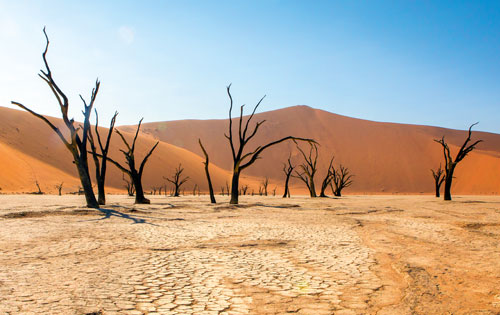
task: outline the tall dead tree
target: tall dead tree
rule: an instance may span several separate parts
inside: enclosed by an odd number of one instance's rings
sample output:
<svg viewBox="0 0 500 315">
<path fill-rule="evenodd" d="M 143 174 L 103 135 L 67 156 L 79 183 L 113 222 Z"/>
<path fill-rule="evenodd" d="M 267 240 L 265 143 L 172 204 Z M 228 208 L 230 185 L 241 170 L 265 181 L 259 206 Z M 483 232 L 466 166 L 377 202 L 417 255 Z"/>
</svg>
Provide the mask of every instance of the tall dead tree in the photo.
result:
<svg viewBox="0 0 500 315">
<path fill-rule="evenodd" d="M 341 191 L 345 188 L 351 186 L 352 182 L 352 177 L 355 175 L 350 174 L 350 172 L 348 168 L 340 164 L 338 169 L 335 169 L 332 165 L 332 171 L 333 173 L 331 187 L 334 196 L 340 197 L 341 195 Z"/>
<path fill-rule="evenodd" d="M 131 145 L 128 142 L 123 135 L 119 130 L 115 129 L 115 131 L 121 138 L 123 142 L 127 148 L 126 150 L 119 150 L 124 154 L 128 168 L 126 168 L 116 161 L 112 159 L 109 156 L 105 158 L 116 166 L 123 172 L 129 175 L 133 184 L 135 191 L 135 204 L 149 204 L 151 200 L 145 198 L 143 189 L 142 184 L 142 177 L 145 165 L 147 161 L 154 151 L 158 145 L 159 141 L 155 144 L 145 156 L 140 165 L 138 170 L 136 167 L 135 158 L 135 154 L 136 142 L 140 129 L 141 124 L 143 119 L 141 119 L 138 124 L 136 132 Z M 102 155 L 98 154 L 96 155 L 102 158 Z"/>
<path fill-rule="evenodd" d="M 445 179 L 444 171 L 442 170 L 441 165 L 441 163 L 439 167 L 436 171 L 432 169 L 431 170 L 435 183 L 435 193 L 436 197 L 440 198 L 440 188 Z"/>
<path fill-rule="evenodd" d="M 334 172 L 333 163 L 334 157 L 332 157 L 329 164 L 325 178 L 323 179 L 320 193 L 320 197 L 327 197 L 326 193 L 325 192 L 326 190 L 330 185 L 334 176 Z"/>
<path fill-rule="evenodd" d="M 445 161 L 445 177 L 444 196 L 444 200 L 452 200 L 451 193 L 451 189 L 454 171 L 458 163 L 462 161 L 467 155 L 469 153 L 475 149 L 477 144 L 479 144 L 483 140 L 478 140 L 470 144 L 468 143 L 471 142 L 472 127 L 479 123 L 474 123 L 469 127 L 468 132 L 468 136 L 459 150 L 455 158 L 452 158 L 448 144 L 445 141 L 444 136 L 440 139 L 434 141 L 442 145 L 443 149 L 443 153 Z"/>
<path fill-rule="evenodd" d="M 296 170 L 294 177 L 298 178 L 303 181 L 306 185 L 310 193 L 310 197 L 317 197 L 314 180 L 315 175 L 317 171 L 317 167 L 318 149 L 316 143 L 310 143 L 310 148 L 308 156 L 297 144 L 297 148 L 302 155 L 304 159 L 303 163 L 299 165 L 302 171 L 300 172 Z"/>
<path fill-rule="evenodd" d="M 230 101 L 228 134 L 225 135 L 229 142 L 231 149 L 233 161 L 233 172 L 231 184 L 231 195 L 230 204 L 238 204 L 239 190 L 239 180 L 241 172 L 245 169 L 250 166 L 259 158 L 263 151 L 275 145 L 288 140 L 293 140 L 306 141 L 311 143 L 315 140 L 301 138 L 290 136 L 284 137 L 278 140 L 262 145 L 257 146 L 252 152 L 244 152 L 245 147 L 248 143 L 257 133 L 260 127 L 266 121 L 263 120 L 256 123 L 252 130 L 249 133 L 249 125 L 258 107 L 265 97 L 261 98 L 254 108 L 251 114 L 245 123 L 243 123 L 243 114 L 244 104 L 240 108 L 240 113 L 238 133 L 238 145 L 237 148 L 233 140 L 232 116 L 233 100 L 230 91 L 231 85 L 227 86 L 227 91 Z"/>
<path fill-rule="evenodd" d="M 64 124 L 69 132 L 69 139 L 64 136 L 63 132 L 45 117 L 37 113 L 20 103 L 13 101 L 11 103 L 27 111 L 45 122 L 59 137 L 66 147 L 72 154 L 73 160 L 78 172 L 79 176 L 85 195 L 87 207 L 94 208 L 100 208 L 93 191 L 88 167 L 87 148 L 87 143 L 90 126 L 90 115 L 97 95 L 99 90 L 100 82 L 96 79 L 95 86 L 92 90 L 90 101 L 88 104 L 80 94 L 80 97 L 83 102 L 84 108 L 83 112 L 84 116 L 84 123 L 82 129 L 75 125 L 74 119 L 68 117 L 69 102 L 68 98 L 55 81 L 54 79 L 46 57 L 49 45 L 49 39 L 44 26 L 43 32 L 46 39 L 46 46 L 42 56 L 46 70 L 41 70 L 39 77 L 43 79 L 48 85 L 55 97 L 59 105 L 61 112 Z"/>
<path fill-rule="evenodd" d="M 98 202 L 101 206 L 106 204 L 105 191 L 105 182 L 107 166 L 107 158 L 111 139 L 118 112 L 115 112 L 111 120 L 107 135 L 105 144 L 103 145 L 98 128 L 99 120 L 97 110 L 95 110 L 96 121 L 95 126 L 95 132 L 97 139 L 97 143 L 99 146 L 100 154 L 102 157 L 102 161 L 99 161 L 96 145 L 93 135 L 91 130 L 89 130 L 89 141 L 94 162 L 95 166 L 96 178 L 98 189 Z"/>
<path fill-rule="evenodd" d="M 205 171 L 207 179 L 210 197 L 211 203 L 216 203 L 216 201 L 213 188 L 212 183 L 210 176 L 209 169 L 209 157 L 205 149 L 202 144 L 201 139 L 199 139 L 199 144 L 202 150 L 205 157 L 205 161 L 204 163 L 205 167 Z"/>
<path fill-rule="evenodd" d="M 172 178 L 162 177 L 166 180 L 174 185 L 174 197 L 179 197 L 180 193 L 180 188 L 183 184 L 189 180 L 189 177 L 181 178 L 182 176 L 182 172 L 184 171 L 184 167 L 183 169 L 180 163 L 179 165 L 175 170 L 175 172 Z"/>
<path fill-rule="evenodd" d="M 290 178 L 295 167 L 292 163 L 291 160 L 291 152 L 287 160 L 287 164 L 283 164 L 283 171 L 286 177 L 285 180 L 284 191 L 283 198 L 290 198 L 290 194 L 289 183 Z"/>
</svg>

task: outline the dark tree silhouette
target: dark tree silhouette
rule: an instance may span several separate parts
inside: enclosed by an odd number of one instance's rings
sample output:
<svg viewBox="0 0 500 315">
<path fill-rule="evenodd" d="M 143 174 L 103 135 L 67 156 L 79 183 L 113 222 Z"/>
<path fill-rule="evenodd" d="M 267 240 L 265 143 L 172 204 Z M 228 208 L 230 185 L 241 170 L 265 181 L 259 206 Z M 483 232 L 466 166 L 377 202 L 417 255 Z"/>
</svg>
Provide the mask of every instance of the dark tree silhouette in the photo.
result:
<svg viewBox="0 0 500 315">
<path fill-rule="evenodd" d="M 83 102 L 84 108 L 83 112 L 84 116 L 84 121 L 83 128 L 76 127 L 74 120 L 68 117 L 69 101 L 67 97 L 62 91 L 56 83 L 54 79 L 46 57 L 49 45 L 49 39 L 44 27 L 43 32 L 46 39 L 46 46 L 42 56 L 46 70 L 41 70 L 39 76 L 47 83 L 55 97 L 60 107 L 63 121 L 69 132 L 69 140 L 64 136 L 62 131 L 46 118 L 20 103 L 13 101 L 10 103 L 16 105 L 42 120 L 57 134 L 66 147 L 72 154 L 73 160 L 78 172 L 79 176 L 85 195 L 87 207 L 94 208 L 100 208 L 94 194 L 88 167 L 87 148 L 88 133 L 90 128 L 90 115 L 97 95 L 99 90 L 100 82 L 96 80 L 95 86 L 92 90 L 90 101 L 88 105 L 80 94 L 80 97 Z"/>
<path fill-rule="evenodd" d="M 184 167 L 183 169 L 180 163 L 179 165 L 175 170 L 175 172 L 172 178 L 162 177 L 166 180 L 174 185 L 174 197 L 179 197 L 180 193 L 180 188 L 184 183 L 188 181 L 189 177 L 181 178 L 182 176 L 182 172 L 184 171 Z"/>
<path fill-rule="evenodd" d="M 107 158 L 111 139 L 118 112 L 115 112 L 111 120 L 105 144 L 103 145 L 98 128 L 99 121 L 98 116 L 97 110 L 95 110 L 96 121 L 95 126 L 95 132 L 97 139 L 97 144 L 99 145 L 100 153 L 102 157 L 102 161 L 99 161 L 97 150 L 93 135 L 91 130 L 89 130 L 89 137 L 88 137 L 91 149 L 93 159 L 95 164 L 96 180 L 98 188 L 98 202 L 101 206 L 106 204 L 105 191 L 105 182 L 107 166 Z"/>
<path fill-rule="evenodd" d="M 352 182 L 352 177 L 355 175 L 351 175 L 349 169 L 340 164 L 338 169 L 335 169 L 332 165 L 332 171 L 333 173 L 331 187 L 334 196 L 340 197 L 341 195 L 341 191 L 345 188 L 351 186 Z"/>
<path fill-rule="evenodd" d="M 334 157 L 332 156 L 328 167 L 327 172 L 324 179 L 323 180 L 320 193 L 320 197 L 327 197 L 326 193 L 325 192 L 326 190 L 330 185 L 334 176 L 334 172 L 333 163 Z"/>
<path fill-rule="evenodd" d="M 441 163 L 439 167 L 436 171 L 432 169 L 431 170 L 435 183 L 435 193 L 436 197 L 440 197 L 440 188 L 445 179 L 444 171 L 442 170 L 441 165 Z"/>
<path fill-rule="evenodd" d="M 205 149 L 202 144 L 201 139 L 199 139 L 199 144 L 202 150 L 205 157 L 205 161 L 204 163 L 205 167 L 205 171 L 207 179 L 210 197 L 211 203 L 216 203 L 213 187 L 209 171 L 209 157 Z"/>
<path fill-rule="evenodd" d="M 58 191 L 58 195 L 61 196 L 62 194 L 62 189 L 64 182 L 62 182 L 59 184 L 54 186 L 56 187 Z"/>
<path fill-rule="evenodd" d="M 135 148 L 136 142 L 140 129 L 141 124 L 143 119 L 139 121 L 135 135 L 133 139 L 132 145 L 129 144 L 123 135 L 119 130 L 115 129 L 115 131 L 121 138 L 123 142 L 126 146 L 127 150 L 119 150 L 124 154 L 128 168 L 128 169 L 124 167 L 119 163 L 109 157 L 109 156 L 105 158 L 116 166 L 123 172 L 129 175 L 133 184 L 135 191 L 135 204 L 149 204 L 151 200 L 145 198 L 143 189 L 142 184 L 142 177 L 145 165 L 147 161 L 154 151 L 158 145 L 159 141 L 154 145 L 146 155 L 140 165 L 139 169 L 137 170 L 135 162 Z M 102 155 L 98 154 L 96 155 L 102 158 Z"/>
<path fill-rule="evenodd" d="M 37 187 L 38 191 L 33 194 L 44 194 L 44 192 L 42 191 L 38 181 L 36 179 L 35 184 Z"/>
<path fill-rule="evenodd" d="M 454 160 L 453 158 L 452 158 L 448 144 L 445 141 L 444 136 L 440 139 L 434 141 L 442 145 L 445 162 L 445 177 L 444 196 L 444 200 L 452 200 L 451 193 L 451 189 L 454 171 L 458 163 L 462 161 L 467 155 L 469 153 L 475 149 L 477 144 L 479 144 L 483 140 L 478 140 L 471 144 L 468 143 L 471 141 L 472 127 L 479 123 L 473 123 L 469 128 L 468 132 L 468 136 L 459 150 Z"/>
<path fill-rule="evenodd" d="M 233 100 L 230 91 L 231 85 L 227 86 L 227 91 L 230 101 L 228 135 L 224 134 L 230 144 L 233 161 L 233 172 L 231 186 L 231 195 L 230 204 L 238 204 L 239 190 L 239 180 L 241 172 L 245 169 L 250 166 L 259 158 L 263 151 L 275 145 L 288 140 L 297 140 L 301 141 L 314 142 L 314 140 L 288 136 L 266 144 L 257 146 L 252 152 L 244 153 L 244 148 L 248 143 L 257 133 L 260 127 L 265 121 L 265 120 L 257 122 L 252 131 L 249 132 L 248 128 L 257 108 L 263 100 L 265 96 L 259 100 L 245 124 L 243 124 L 243 114 L 244 104 L 240 108 L 240 113 L 238 135 L 239 144 L 237 148 L 233 140 L 232 117 Z"/>
<path fill-rule="evenodd" d="M 310 143 L 310 148 L 308 156 L 297 144 L 297 148 L 304 158 L 304 162 L 298 166 L 302 169 L 302 173 L 296 170 L 294 175 L 291 176 L 298 178 L 303 181 L 306 185 L 310 193 L 310 197 L 317 197 L 314 180 L 314 177 L 317 171 L 317 165 L 318 151 L 316 143 Z"/>
<path fill-rule="evenodd" d="M 125 171 L 122 175 L 123 182 L 124 181 L 126 182 L 125 186 L 127 190 L 128 195 L 130 196 L 134 196 L 135 192 L 135 188 L 134 187 L 133 182 L 131 179 L 130 181 L 125 178 Z"/>
<path fill-rule="evenodd" d="M 241 190 L 241 194 L 244 195 L 248 194 L 247 193 L 247 191 L 249 187 L 246 183 L 246 185 L 242 186 Z"/>
<path fill-rule="evenodd" d="M 292 163 L 291 160 L 291 154 L 289 154 L 289 156 L 287 160 L 287 164 L 283 164 L 283 171 L 286 177 L 285 180 L 284 191 L 283 198 L 287 198 L 286 197 L 290 198 L 289 180 L 295 167 Z"/>
<path fill-rule="evenodd" d="M 268 196 L 268 189 L 269 181 L 268 177 L 264 177 L 266 178 L 262 181 L 261 186 L 262 184 L 262 193 L 264 196 Z"/>
</svg>

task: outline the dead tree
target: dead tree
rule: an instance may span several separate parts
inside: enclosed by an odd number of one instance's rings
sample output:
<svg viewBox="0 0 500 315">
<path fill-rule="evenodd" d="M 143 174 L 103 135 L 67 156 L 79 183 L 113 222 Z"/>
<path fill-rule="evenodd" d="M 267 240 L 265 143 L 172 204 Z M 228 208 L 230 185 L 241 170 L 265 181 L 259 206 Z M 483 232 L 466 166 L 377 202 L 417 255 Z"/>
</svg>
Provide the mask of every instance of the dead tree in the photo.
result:
<svg viewBox="0 0 500 315">
<path fill-rule="evenodd" d="M 348 168 L 343 166 L 344 165 L 339 165 L 339 169 L 335 169 L 332 165 L 332 173 L 333 171 L 332 181 L 330 185 L 334 196 L 340 197 L 341 195 L 341 191 L 345 188 L 351 186 L 352 182 L 352 177 L 355 175 L 351 175 L 349 170 Z"/>
<path fill-rule="evenodd" d="M 42 191 L 38 181 L 36 179 L 35 184 L 37 187 L 38 191 L 33 194 L 44 194 L 44 192 Z"/>
<path fill-rule="evenodd" d="M 135 192 L 135 188 L 134 187 L 133 182 L 132 180 L 128 181 L 125 177 L 125 173 L 123 173 L 122 176 L 123 181 L 125 181 L 125 186 L 127 190 L 128 195 L 130 196 L 134 196 Z"/>
<path fill-rule="evenodd" d="M 310 143 L 310 148 L 308 156 L 297 144 L 297 148 L 304 158 L 304 162 L 298 166 L 303 170 L 300 172 L 295 170 L 295 175 L 292 176 L 301 180 L 305 183 L 309 191 L 312 198 L 317 197 L 314 180 L 315 175 L 317 171 L 317 167 L 318 149 L 316 143 Z"/>
<path fill-rule="evenodd" d="M 292 163 L 291 160 L 291 154 L 290 152 L 287 162 L 287 164 L 283 164 L 283 171 L 286 177 L 285 179 L 284 192 L 283 198 L 287 198 L 286 197 L 290 198 L 289 180 L 295 167 Z"/>
<path fill-rule="evenodd" d="M 88 167 L 87 148 L 87 143 L 90 126 L 90 115 L 97 95 L 99 90 L 100 82 L 96 79 L 95 86 L 92 90 L 89 105 L 80 94 L 80 97 L 83 102 L 84 108 L 83 112 L 84 116 L 84 123 L 82 128 L 75 126 L 74 119 L 68 118 L 69 101 L 67 97 L 56 83 L 54 79 L 46 57 L 49 45 L 49 39 L 44 27 L 43 31 L 46 39 L 46 46 L 42 56 L 46 70 L 41 70 L 39 77 L 43 79 L 48 85 L 55 97 L 60 107 L 62 117 L 64 124 L 69 132 L 69 139 L 64 136 L 63 132 L 45 117 L 37 113 L 20 103 L 13 101 L 11 103 L 27 111 L 36 117 L 44 121 L 59 137 L 66 147 L 72 154 L 73 160 L 78 172 L 79 176 L 85 195 L 87 207 L 94 208 L 100 208 L 94 194 Z"/>
<path fill-rule="evenodd" d="M 264 196 L 268 196 L 268 189 L 269 181 L 268 177 L 265 177 L 265 178 L 262 183 L 261 186 L 262 184 L 262 193 Z"/>
<path fill-rule="evenodd" d="M 210 176 L 209 169 L 209 157 L 205 149 L 202 144 L 201 139 L 199 139 L 199 144 L 202 150 L 205 157 L 205 161 L 204 163 L 205 167 L 205 171 L 207 179 L 210 196 L 211 203 L 216 203 L 216 201 L 213 188 L 212 183 Z"/>
<path fill-rule="evenodd" d="M 98 189 L 98 202 L 101 206 L 106 204 L 105 191 L 105 181 L 107 166 L 107 158 L 111 139 L 118 112 L 115 112 L 111 120 L 105 144 L 103 145 L 98 128 L 98 124 L 99 122 L 97 110 L 95 110 L 96 119 L 95 128 L 95 132 L 97 139 L 97 144 L 99 145 L 100 153 L 102 157 L 102 161 L 99 161 L 96 145 L 93 135 L 91 130 L 89 130 L 89 140 L 91 151 L 95 166 L 96 178 Z"/>
<path fill-rule="evenodd" d="M 162 177 L 166 180 L 174 185 L 174 197 L 179 197 L 180 193 L 180 188 L 184 183 L 188 181 L 189 177 L 181 178 L 182 176 L 182 172 L 184 171 L 184 167 L 183 169 L 180 163 L 179 165 L 175 170 L 175 172 L 172 178 Z"/>
<path fill-rule="evenodd" d="M 228 136 L 226 133 L 225 136 L 229 142 L 231 149 L 233 161 L 233 172 L 231 186 L 231 195 L 230 204 L 238 204 L 238 200 L 239 180 L 241 172 L 245 169 L 250 166 L 259 158 L 263 151 L 275 145 L 288 140 L 293 140 L 306 141 L 311 143 L 315 140 L 288 136 L 266 144 L 257 146 L 252 152 L 244 153 L 245 147 L 248 143 L 257 133 L 260 127 L 266 120 L 263 120 L 256 123 L 252 131 L 249 132 L 249 125 L 258 107 L 263 100 L 265 96 L 259 100 L 245 124 L 243 124 L 243 114 L 244 104 L 240 108 L 240 113 L 238 133 L 238 139 L 239 143 L 237 148 L 233 140 L 232 117 L 233 100 L 230 91 L 231 84 L 227 88 L 227 93 L 230 100 Z"/>
<path fill-rule="evenodd" d="M 55 185 L 55 186 L 58 191 L 58 195 L 61 196 L 62 194 L 62 189 L 64 182 L 59 183 L 61 184 Z"/>
<path fill-rule="evenodd" d="M 441 165 L 441 163 L 439 167 L 435 172 L 432 168 L 431 170 L 435 183 L 435 193 L 436 197 L 440 198 L 440 188 L 445 179 L 444 171 L 442 170 Z"/>
<path fill-rule="evenodd" d="M 467 155 L 469 153 L 475 149 L 477 144 L 479 144 L 483 140 L 478 140 L 471 144 L 468 144 L 471 140 L 472 127 L 479 123 L 473 123 L 469 128 L 468 132 L 468 136 L 459 150 L 454 160 L 453 158 L 452 158 L 448 144 L 444 141 L 444 136 L 439 140 L 433 140 L 442 145 L 445 162 L 445 177 L 444 196 L 444 200 L 452 200 L 451 193 L 451 189 L 454 171 L 458 163 L 462 161 Z"/>
<path fill-rule="evenodd" d="M 246 195 L 247 193 L 248 188 L 249 188 L 248 184 L 247 183 L 246 185 L 242 186 L 241 191 L 243 195 Z"/>
<path fill-rule="evenodd" d="M 147 161 L 154 151 L 158 145 L 159 141 L 154 145 L 146 155 L 140 165 L 139 169 L 136 168 L 135 159 L 135 148 L 136 142 L 140 129 L 141 124 L 143 119 L 141 119 L 138 124 L 136 132 L 131 145 L 128 142 L 123 135 L 119 130 L 115 129 L 115 131 L 121 138 L 123 142 L 126 146 L 127 150 L 119 150 L 124 154 L 128 168 L 128 169 L 124 167 L 119 163 L 109 157 L 105 158 L 117 167 L 123 172 L 129 175 L 134 186 L 135 190 L 135 204 L 149 204 L 151 200 L 145 198 L 143 189 L 142 184 L 142 177 L 145 165 Z M 98 154 L 96 155 L 102 158 L 102 155 Z"/>
<path fill-rule="evenodd" d="M 323 180 L 320 193 L 320 197 L 327 197 L 325 192 L 326 190 L 330 185 L 334 176 L 334 172 L 333 163 L 334 157 L 332 157 L 329 164 L 325 177 Z"/>
</svg>

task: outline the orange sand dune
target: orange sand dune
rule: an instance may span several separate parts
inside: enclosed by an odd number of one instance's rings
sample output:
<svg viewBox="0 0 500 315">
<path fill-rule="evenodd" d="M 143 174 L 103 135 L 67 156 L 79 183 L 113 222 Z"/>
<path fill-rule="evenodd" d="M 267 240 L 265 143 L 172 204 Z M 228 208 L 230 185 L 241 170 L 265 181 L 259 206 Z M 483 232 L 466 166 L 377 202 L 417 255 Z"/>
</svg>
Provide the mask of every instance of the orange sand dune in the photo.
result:
<svg viewBox="0 0 500 315">
<path fill-rule="evenodd" d="M 71 156 L 58 137 L 44 122 L 23 111 L 0 107 L 0 187 L 3 192 L 31 192 L 36 190 L 35 180 L 38 180 L 43 191 L 55 193 L 57 184 L 64 181 L 64 191 L 78 191 L 79 182 Z M 163 177 L 172 175 L 176 166 L 181 163 L 185 169 L 184 174 L 191 178 L 183 187 L 190 193 L 196 183 L 205 192 L 207 187 L 203 163 L 204 159 L 186 150 L 167 143 L 161 142 L 149 160 L 144 173 L 143 183 L 146 191 L 150 191 L 152 187 L 164 186 L 166 182 Z M 108 168 L 107 185 L 111 188 L 110 192 L 123 191 L 124 185 L 121 171 L 111 164 Z M 220 187 L 225 186 L 225 182 L 230 180 L 230 172 L 211 164 L 210 168 L 215 191 L 220 192 Z M 137 141 L 136 159 L 142 161 L 143 157 L 156 141 L 150 137 L 140 135 Z M 125 147 L 116 133 L 112 140 L 110 157 L 124 163 L 123 154 L 118 150 Z M 257 187 L 256 179 L 245 178 L 244 182 Z M 49 118 L 56 124 L 62 126 L 62 120 L 54 118 Z M 93 176 L 93 161 L 89 155 L 89 162 Z M 107 128 L 101 128 L 102 135 L 107 133 Z M 125 136 L 131 139 L 133 135 L 125 132 Z"/>
<path fill-rule="evenodd" d="M 260 144 L 289 135 L 313 138 L 321 144 L 319 162 L 318 183 L 329 160 L 334 154 L 336 164 L 341 163 L 349 167 L 355 175 L 355 183 L 346 191 L 360 193 L 433 193 L 433 181 L 430 170 L 443 162 L 441 146 L 432 140 L 445 135 L 454 155 L 466 136 L 466 131 L 455 130 L 426 126 L 383 123 L 351 118 L 304 106 L 295 106 L 288 108 L 256 114 L 255 121 L 266 120 L 259 133 L 249 146 L 249 150 Z M 144 132 L 156 138 L 201 155 L 197 142 L 198 136 L 202 139 L 214 163 L 228 170 L 232 167 L 231 155 L 227 140 L 223 137 L 228 125 L 226 118 L 220 120 L 189 120 L 148 123 L 143 126 Z M 453 191 L 457 193 L 480 194 L 497 194 L 500 190 L 500 135 L 482 132 L 473 132 L 473 139 L 480 138 L 486 140 L 458 166 L 456 171 Z M 245 171 L 249 175 L 260 177 L 268 176 L 279 183 L 283 179 L 282 166 L 290 151 L 296 164 L 301 159 L 292 142 L 281 144 L 265 153 L 259 161 Z M 121 130 L 132 130 L 134 126 L 122 126 Z M 292 185 L 302 187 L 295 178 Z"/>
</svg>

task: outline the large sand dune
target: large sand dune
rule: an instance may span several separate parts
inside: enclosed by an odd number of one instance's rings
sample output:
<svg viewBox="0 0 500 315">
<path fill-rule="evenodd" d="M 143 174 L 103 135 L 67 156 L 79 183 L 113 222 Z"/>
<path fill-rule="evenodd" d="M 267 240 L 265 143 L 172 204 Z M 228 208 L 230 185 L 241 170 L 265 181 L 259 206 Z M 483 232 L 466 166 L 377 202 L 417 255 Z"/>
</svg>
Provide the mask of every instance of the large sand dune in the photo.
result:
<svg viewBox="0 0 500 315">
<path fill-rule="evenodd" d="M 64 181 L 64 191 L 78 191 L 79 183 L 71 155 L 54 132 L 40 120 L 26 112 L 0 107 L 0 186 L 3 192 L 30 192 L 36 190 L 35 181 L 37 179 L 45 192 L 56 192 L 54 185 Z M 203 190 L 207 190 L 202 158 L 186 150 L 167 143 L 161 142 L 146 166 L 144 176 L 144 187 L 148 192 L 153 187 L 158 187 L 167 184 L 162 176 L 171 176 L 180 162 L 185 169 L 184 174 L 191 177 L 184 187 L 189 192 L 196 183 Z M 108 169 L 107 183 L 111 192 L 123 189 L 124 183 L 121 172 L 111 164 Z M 230 179 L 230 172 L 211 164 L 211 176 L 217 189 Z M 137 158 L 141 161 L 146 152 L 153 146 L 156 140 L 148 136 L 140 135 L 137 141 Z M 123 154 L 118 150 L 125 147 L 120 138 L 114 134 L 109 155 L 120 162 L 124 162 Z M 244 179 L 244 181 L 254 186 L 258 185 L 255 179 Z M 50 119 L 55 123 L 62 126 L 62 120 L 54 118 Z M 131 140 L 133 134 L 125 132 L 125 136 Z M 89 163 L 93 173 L 93 162 L 89 155 Z M 102 128 L 101 133 L 107 133 L 107 128 Z"/>
<path fill-rule="evenodd" d="M 431 193 L 433 189 L 433 180 L 429 169 L 438 167 L 443 160 L 441 146 L 432 140 L 445 136 L 454 154 L 466 139 L 466 131 L 446 129 L 437 127 L 374 122 L 342 116 L 304 106 L 296 106 L 288 108 L 256 114 L 253 121 L 267 120 L 249 147 L 250 150 L 256 145 L 289 135 L 313 138 L 321 144 L 320 150 L 318 182 L 327 164 L 333 153 L 336 163 L 342 163 L 350 168 L 355 175 L 355 182 L 348 191 L 362 193 Z M 227 169 L 231 169 L 231 155 L 228 143 L 223 134 L 227 132 L 228 122 L 226 118 L 219 120 L 189 120 L 148 123 L 143 126 L 144 132 L 161 140 L 202 155 L 197 143 L 198 137 L 203 140 L 215 164 Z M 483 139 L 484 143 L 478 144 L 478 150 L 471 153 L 458 167 L 455 174 L 454 189 L 455 193 L 486 194 L 497 194 L 500 190 L 500 135 L 473 131 L 473 139 Z M 282 165 L 291 151 L 296 164 L 301 160 L 292 141 L 268 150 L 255 165 L 246 170 L 247 174 L 259 177 L 268 176 L 276 180 L 283 178 Z M 134 126 L 123 126 L 122 130 L 132 130 Z M 295 185 L 301 184 L 295 180 Z"/>
<path fill-rule="evenodd" d="M 429 168 L 436 168 L 442 161 L 442 149 L 432 140 L 445 135 L 454 153 L 466 138 L 466 131 L 445 129 L 436 127 L 373 122 L 338 115 L 304 106 L 297 106 L 258 114 L 254 121 L 267 120 L 249 146 L 249 150 L 260 144 L 289 135 L 313 138 L 321 144 L 317 181 L 321 181 L 326 165 L 333 153 L 336 163 L 342 163 L 350 168 L 355 175 L 354 184 L 346 192 L 367 193 L 433 193 L 433 183 Z M 65 149 L 57 135 L 41 121 L 26 112 L 0 107 L 0 186 L 4 192 L 27 192 L 35 190 L 35 180 L 39 181 L 44 191 L 55 192 L 55 184 L 65 182 L 65 191 L 76 191 L 79 185 L 69 152 Z M 188 191 L 196 184 L 206 191 L 206 184 L 198 138 L 202 139 L 210 155 L 212 175 L 216 192 L 229 181 L 232 164 L 230 149 L 224 135 L 227 130 L 227 119 L 215 120 L 192 120 L 146 123 L 142 127 L 143 132 L 138 139 L 138 155 L 141 159 L 158 138 L 161 142 L 147 166 L 144 177 L 145 190 L 165 185 L 164 176 L 169 176 L 180 162 L 185 168 L 185 172 L 191 179 L 184 188 Z M 484 139 L 476 151 L 472 152 L 457 169 L 453 189 L 455 193 L 478 194 L 497 194 L 500 190 L 500 135 L 475 131 L 472 137 Z M 282 165 L 291 151 L 295 164 L 301 160 L 293 142 L 287 142 L 267 151 L 253 166 L 246 170 L 243 183 L 248 183 L 255 192 L 260 180 L 267 176 L 271 179 L 270 190 L 278 186 L 277 193 L 282 193 Z M 110 165 L 107 183 L 111 192 L 123 189 L 122 173 Z M 123 162 L 122 154 L 118 150 L 124 146 L 116 134 L 111 145 L 111 156 Z M 306 193 L 304 186 L 296 179 L 292 179 L 292 193 Z M 121 130 L 130 138 L 135 130 L 135 126 L 121 126 Z M 51 118 L 57 124 L 61 124 L 61 119 Z M 108 129 L 102 128 L 103 134 Z"/>
</svg>

